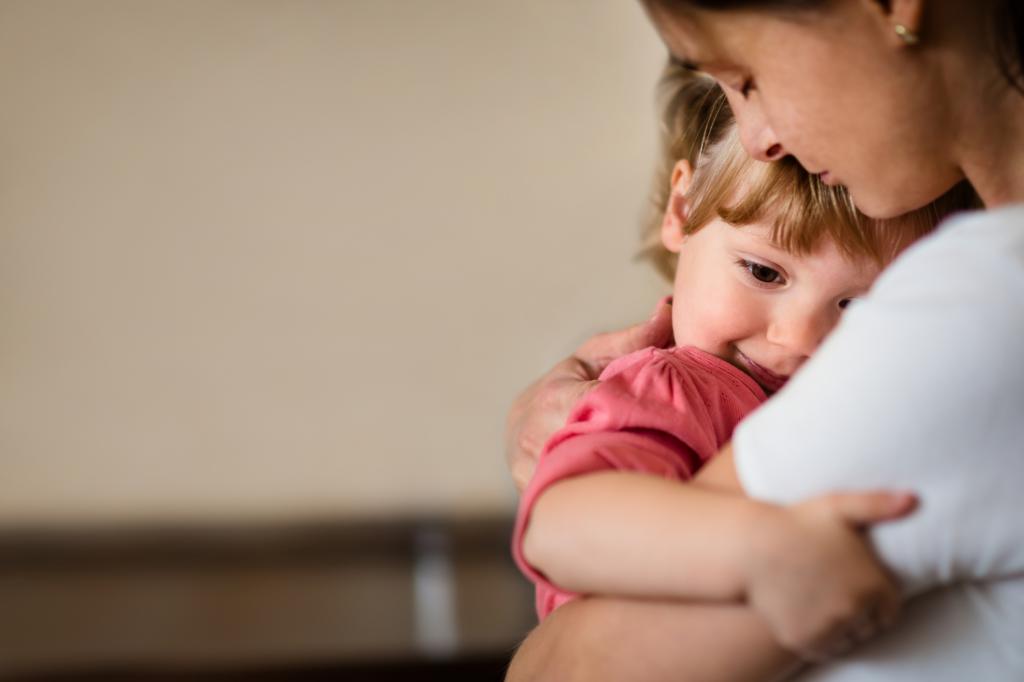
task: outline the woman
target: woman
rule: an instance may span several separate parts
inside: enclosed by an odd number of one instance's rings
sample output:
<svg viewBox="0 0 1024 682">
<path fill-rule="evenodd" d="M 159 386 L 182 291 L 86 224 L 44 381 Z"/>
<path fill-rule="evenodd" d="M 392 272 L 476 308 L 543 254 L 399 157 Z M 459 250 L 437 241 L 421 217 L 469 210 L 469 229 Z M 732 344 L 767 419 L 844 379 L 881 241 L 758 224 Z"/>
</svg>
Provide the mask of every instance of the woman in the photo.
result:
<svg viewBox="0 0 1024 682">
<path fill-rule="evenodd" d="M 1018 523 L 1020 482 L 1024 480 L 1024 366 L 1018 358 L 1024 332 L 1024 8 L 1018 0 L 883 0 L 732 2 L 646 0 L 647 9 L 673 56 L 711 74 L 724 86 L 736 110 L 749 153 L 766 161 L 792 155 L 827 182 L 846 184 L 860 209 L 878 218 L 897 215 L 929 202 L 964 177 L 974 185 L 989 211 L 954 222 L 898 260 L 789 386 L 739 428 L 731 452 L 721 454 L 719 475 L 757 498 L 788 504 L 839 488 L 907 487 L 919 492 L 923 508 L 904 522 L 878 528 L 872 536 L 881 558 L 914 597 L 897 628 L 808 674 L 824 680 L 1024 679 L 1024 531 Z M 775 645 L 757 616 L 744 606 L 724 607 L 589 599 L 561 607 L 532 634 L 514 659 L 509 679 L 681 679 L 718 679 L 728 661 L 731 679 L 769 679 L 792 672 L 795 658 Z M 668 315 L 663 307 L 648 324 L 592 340 L 522 395 L 509 417 L 510 463 L 517 481 L 527 480 L 532 454 L 605 363 L 621 353 L 666 340 Z M 743 653 L 743 668 L 736 671 L 736 652 Z"/>
</svg>

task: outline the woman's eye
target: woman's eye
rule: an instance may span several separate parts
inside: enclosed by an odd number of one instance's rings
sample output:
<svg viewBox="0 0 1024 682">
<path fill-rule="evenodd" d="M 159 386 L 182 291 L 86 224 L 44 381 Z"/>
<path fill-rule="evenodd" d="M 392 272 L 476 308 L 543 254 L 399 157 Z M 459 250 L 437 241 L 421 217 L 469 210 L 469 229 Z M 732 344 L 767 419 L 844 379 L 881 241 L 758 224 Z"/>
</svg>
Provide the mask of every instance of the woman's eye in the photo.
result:
<svg viewBox="0 0 1024 682">
<path fill-rule="evenodd" d="M 760 282 L 767 284 L 777 284 L 783 281 L 782 275 L 775 269 L 753 261 L 743 261 L 744 266 L 753 278 Z"/>
<path fill-rule="evenodd" d="M 843 299 L 839 301 L 839 308 L 844 310 L 851 304 L 854 299 Z"/>
<path fill-rule="evenodd" d="M 755 89 L 754 83 L 752 78 L 748 78 L 742 82 L 738 90 L 744 99 L 746 99 L 751 91 Z"/>
</svg>

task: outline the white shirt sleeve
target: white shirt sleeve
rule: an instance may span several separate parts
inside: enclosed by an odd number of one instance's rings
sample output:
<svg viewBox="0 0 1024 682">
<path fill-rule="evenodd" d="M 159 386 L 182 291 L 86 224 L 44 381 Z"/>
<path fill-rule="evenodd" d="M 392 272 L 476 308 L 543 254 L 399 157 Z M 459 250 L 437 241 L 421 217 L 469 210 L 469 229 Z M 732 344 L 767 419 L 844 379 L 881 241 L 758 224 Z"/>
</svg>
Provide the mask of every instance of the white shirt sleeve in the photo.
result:
<svg viewBox="0 0 1024 682">
<path fill-rule="evenodd" d="M 910 594 L 962 580 L 991 580 L 1024 572 L 1024 265 L 1024 205 L 960 217 L 910 249 L 885 272 L 867 298 L 853 306 L 820 350 L 781 392 L 739 426 L 734 438 L 737 468 L 743 487 L 754 497 L 787 504 L 829 491 L 881 488 L 914 490 L 922 500 L 919 510 L 905 520 L 876 526 L 872 536 L 884 562 L 896 573 Z"/>
</svg>

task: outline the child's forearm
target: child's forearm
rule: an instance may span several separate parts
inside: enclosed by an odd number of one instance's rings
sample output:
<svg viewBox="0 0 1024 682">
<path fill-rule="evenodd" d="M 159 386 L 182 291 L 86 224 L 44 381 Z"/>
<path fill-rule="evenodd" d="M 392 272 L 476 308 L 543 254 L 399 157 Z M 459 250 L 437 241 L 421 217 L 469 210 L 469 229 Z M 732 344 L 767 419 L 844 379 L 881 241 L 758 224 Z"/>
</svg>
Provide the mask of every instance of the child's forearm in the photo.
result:
<svg viewBox="0 0 1024 682">
<path fill-rule="evenodd" d="M 717 493 L 700 487 L 631 472 L 611 471 L 586 475 L 556 483 L 536 500 L 523 541 L 523 554 L 528 561 L 561 588 L 576 592 L 641 597 L 734 600 L 742 598 L 745 590 L 744 567 L 749 538 L 761 528 L 766 514 L 772 515 L 774 508 L 742 497 Z"/>
</svg>

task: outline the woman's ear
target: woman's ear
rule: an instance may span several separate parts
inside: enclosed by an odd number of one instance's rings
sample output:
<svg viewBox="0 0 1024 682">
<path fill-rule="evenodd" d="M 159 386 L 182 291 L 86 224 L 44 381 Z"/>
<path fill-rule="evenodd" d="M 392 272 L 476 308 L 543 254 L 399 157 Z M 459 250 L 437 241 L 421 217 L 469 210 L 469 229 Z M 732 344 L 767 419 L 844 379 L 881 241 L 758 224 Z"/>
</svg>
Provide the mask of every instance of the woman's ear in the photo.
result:
<svg viewBox="0 0 1024 682">
<path fill-rule="evenodd" d="M 681 159 L 674 165 L 670 180 L 670 190 L 661 228 L 661 240 L 666 249 L 673 253 L 678 253 L 681 249 L 685 237 L 683 230 L 689 215 L 689 205 L 688 200 L 685 196 L 691 185 L 693 173 L 689 160 Z"/>
<path fill-rule="evenodd" d="M 890 11 L 894 34 L 899 37 L 904 46 L 913 46 L 919 42 L 923 26 L 923 0 L 892 0 Z"/>
<path fill-rule="evenodd" d="M 879 19 L 881 28 L 887 33 L 891 44 L 897 47 L 911 47 L 917 45 L 921 38 L 925 0 L 861 0 L 875 16 Z"/>
</svg>

